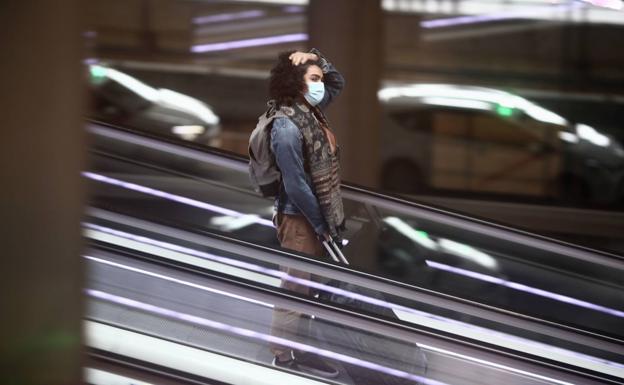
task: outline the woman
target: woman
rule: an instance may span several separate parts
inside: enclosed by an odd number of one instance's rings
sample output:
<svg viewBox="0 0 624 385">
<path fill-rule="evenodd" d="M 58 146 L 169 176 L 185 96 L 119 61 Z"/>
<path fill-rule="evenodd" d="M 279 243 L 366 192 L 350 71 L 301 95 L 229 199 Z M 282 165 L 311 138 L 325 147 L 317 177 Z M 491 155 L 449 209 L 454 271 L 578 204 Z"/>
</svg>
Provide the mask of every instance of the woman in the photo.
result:
<svg viewBox="0 0 624 385">
<path fill-rule="evenodd" d="M 309 52 L 288 52 L 280 54 L 277 63 L 271 71 L 269 90 L 271 99 L 266 117 L 279 112 L 273 123 L 270 135 L 272 152 L 281 174 L 280 191 L 275 203 L 277 235 L 282 247 L 318 257 L 323 255 L 321 240 L 338 237 L 345 224 L 340 189 L 338 154 L 339 150 L 334 135 L 322 111 L 339 95 L 344 85 L 344 78 L 318 50 L 313 49 Z M 275 357 L 272 364 L 326 377 L 337 377 L 339 371 L 316 355 L 294 351 L 287 346 L 273 345 L 271 350 Z M 275 308 L 273 316 L 272 335 L 294 341 L 298 334 L 308 335 L 309 320 L 299 313 L 285 309 Z M 309 287 L 283 280 L 280 287 L 307 295 L 311 294 Z M 310 281 L 309 273 L 286 268 L 287 274 Z"/>
</svg>

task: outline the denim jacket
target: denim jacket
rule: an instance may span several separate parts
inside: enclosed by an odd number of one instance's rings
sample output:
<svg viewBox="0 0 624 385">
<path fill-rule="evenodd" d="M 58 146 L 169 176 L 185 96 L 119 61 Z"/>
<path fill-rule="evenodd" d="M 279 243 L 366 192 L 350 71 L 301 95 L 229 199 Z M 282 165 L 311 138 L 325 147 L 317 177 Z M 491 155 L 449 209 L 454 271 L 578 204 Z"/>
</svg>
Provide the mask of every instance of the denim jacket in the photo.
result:
<svg viewBox="0 0 624 385">
<path fill-rule="evenodd" d="M 275 203 L 275 209 L 286 214 L 303 214 L 311 224 L 317 234 L 321 235 L 328 230 L 317 199 L 314 193 L 310 175 L 305 171 L 303 154 L 302 150 L 303 138 L 297 126 L 287 118 L 275 118 L 271 132 L 271 148 L 282 176 L 282 182 L 280 194 Z M 339 95 L 344 86 L 345 81 L 341 74 L 326 59 L 318 50 L 314 49 L 309 51 L 319 57 L 319 63 L 324 74 L 325 96 L 318 106 L 324 111 L 337 95 Z"/>
</svg>

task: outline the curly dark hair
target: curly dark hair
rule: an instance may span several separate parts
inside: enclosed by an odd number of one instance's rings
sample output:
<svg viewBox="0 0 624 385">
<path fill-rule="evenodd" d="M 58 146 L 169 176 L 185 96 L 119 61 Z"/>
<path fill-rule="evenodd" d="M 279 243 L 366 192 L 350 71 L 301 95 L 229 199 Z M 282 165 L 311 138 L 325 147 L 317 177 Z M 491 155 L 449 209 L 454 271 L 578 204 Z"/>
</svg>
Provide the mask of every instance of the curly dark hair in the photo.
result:
<svg viewBox="0 0 624 385">
<path fill-rule="evenodd" d="M 320 67 L 319 61 L 307 61 L 306 63 L 294 66 L 289 58 L 290 55 L 296 51 L 281 52 L 278 56 L 278 61 L 272 69 L 269 82 L 269 97 L 275 101 L 278 107 L 282 105 L 288 106 L 292 105 L 296 99 L 306 91 L 306 86 L 304 80 L 304 76 L 308 68 L 312 65 L 316 65 Z"/>
</svg>

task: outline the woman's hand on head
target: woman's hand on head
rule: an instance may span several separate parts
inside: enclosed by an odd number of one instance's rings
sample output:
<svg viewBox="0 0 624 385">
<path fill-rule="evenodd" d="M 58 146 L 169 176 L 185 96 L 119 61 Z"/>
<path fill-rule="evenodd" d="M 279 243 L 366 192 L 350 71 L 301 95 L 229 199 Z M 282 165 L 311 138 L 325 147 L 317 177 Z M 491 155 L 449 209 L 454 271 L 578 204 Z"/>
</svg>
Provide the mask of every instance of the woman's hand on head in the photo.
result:
<svg viewBox="0 0 624 385">
<path fill-rule="evenodd" d="M 297 51 L 297 52 L 292 53 L 289 57 L 293 65 L 297 66 L 297 65 L 306 63 L 309 60 L 313 61 L 317 61 L 319 59 L 317 55 L 312 53 L 308 53 L 302 52 Z"/>
</svg>

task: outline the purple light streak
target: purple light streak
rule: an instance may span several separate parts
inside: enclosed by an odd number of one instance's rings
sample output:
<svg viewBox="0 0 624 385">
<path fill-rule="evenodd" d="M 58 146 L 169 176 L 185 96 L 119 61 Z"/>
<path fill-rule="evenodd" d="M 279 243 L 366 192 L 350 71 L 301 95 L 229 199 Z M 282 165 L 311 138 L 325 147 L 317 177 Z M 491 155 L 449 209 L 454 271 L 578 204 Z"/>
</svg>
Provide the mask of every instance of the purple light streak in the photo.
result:
<svg viewBox="0 0 624 385">
<path fill-rule="evenodd" d="M 597 7 L 612 9 L 615 10 L 622 10 L 624 6 L 624 2 L 621 0 L 582 0 L 590 4 Z"/>
<path fill-rule="evenodd" d="M 159 241 L 149 238 L 132 234 L 98 225 L 89 223 L 83 223 L 84 227 L 99 231 L 123 238 L 185 254 L 208 260 L 275 277 L 284 280 L 293 282 L 298 284 L 332 293 L 393 310 L 394 309 L 430 318 L 448 322 L 457 322 L 451 320 L 426 313 L 400 305 L 381 300 L 355 293 L 342 289 L 309 280 L 294 277 L 282 271 L 267 268 L 254 264 L 212 254 L 173 244 L 167 242 Z"/>
<path fill-rule="evenodd" d="M 427 29 L 440 28 L 455 26 L 488 22 L 519 18 L 527 17 L 527 15 L 546 12 L 564 12 L 578 8 L 584 8 L 585 4 L 571 3 L 569 4 L 558 5 L 550 7 L 546 10 L 542 7 L 525 8 L 521 10 L 505 12 L 455 17 L 431 20 L 427 20 L 420 22 L 420 26 Z"/>
<path fill-rule="evenodd" d="M 86 223 L 82 226 L 95 230 L 127 239 L 146 244 L 182 253 L 228 265 L 276 277 L 281 278 L 287 274 L 283 272 L 266 268 L 250 263 L 244 262 L 229 258 L 219 256 L 166 242 L 158 241 L 153 239 L 124 232 L 89 223 Z"/>
<path fill-rule="evenodd" d="M 150 313 L 200 326 L 206 327 L 228 333 L 263 341 L 272 344 L 276 344 L 290 347 L 291 349 L 313 353 L 333 360 L 340 361 L 393 376 L 420 382 L 426 385 L 448 385 L 448 384 L 403 371 L 391 368 L 372 362 L 359 359 L 354 357 L 290 340 L 234 326 L 156 306 L 92 289 L 86 289 L 86 293 L 91 297 Z"/>
<path fill-rule="evenodd" d="M 423 344 L 421 344 L 421 347 L 435 352 L 454 357 L 458 357 L 462 359 L 467 359 L 473 362 L 508 371 L 523 375 L 528 375 L 532 377 L 547 381 L 548 384 L 571 385 L 579 385 L 564 381 L 560 380 L 524 370 L 522 370 L 505 365 L 495 363 L 474 357 L 468 357 L 464 355 L 451 351 L 444 349 Z"/>
<path fill-rule="evenodd" d="M 487 275 L 447 265 L 432 261 L 426 260 L 428 266 L 438 269 L 480 280 L 496 284 L 543 297 L 585 308 L 601 312 L 618 317 L 624 318 L 624 312 L 581 300 L 544 290 L 531 287 L 526 285 Z"/>
<path fill-rule="evenodd" d="M 217 14 L 197 17 L 193 18 L 193 24 L 206 24 L 215 23 L 245 19 L 256 18 L 264 16 L 266 12 L 259 10 L 251 10 L 247 11 L 230 13 Z"/>
<path fill-rule="evenodd" d="M 124 232 L 89 223 L 86 223 L 82 226 L 95 230 L 127 239 L 201 258 L 263 274 L 275 277 L 286 281 L 290 281 L 298 284 L 332 293 L 393 310 L 394 309 L 447 322 L 451 320 L 426 313 L 400 305 L 359 294 L 335 287 L 312 281 L 292 276 L 282 271 L 267 268 L 250 263 L 241 261 L 204 252 L 185 247 Z"/>
<path fill-rule="evenodd" d="M 245 217 L 250 215 L 207 203 L 173 194 L 167 193 L 163 191 L 132 183 L 90 172 L 82 172 L 82 175 L 90 179 L 100 182 L 124 188 L 130 190 L 150 195 L 202 209 L 215 212 L 226 216 L 237 217 Z M 271 220 L 263 219 L 258 217 L 254 217 L 252 222 L 273 228 L 274 226 Z"/>
<path fill-rule="evenodd" d="M 255 272 L 275 277 L 285 281 L 290 281 L 308 287 L 313 288 L 359 301 L 371 304 L 392 310 L 401 311 L 423 317 L 443 322 L 456 324 L 466 328 L 470 328 L 476 330 L 486 331 L 492 334 L 502 335 L 502 334 L 486 329 L 420 311 L 401 305 L 381 300 L 317 282 L 292 276 L 283 271 L 266 268 L 255 264 L 244 262 L 229 258 L 223 257 L 193 249 L 124 232 L 89 223 L 84 223 L 85 227 L 127 239 L 201 258 Z"/>
<path fill-rule="evenodd" d="M 308 35 L 304 33 L 298 33 L 294 34 L 290 34 L 273 36 L 241 40 L 225 42 L 204 44 L 195 45 L 191 47 L 191 52 L 196 53 L 202 53 L 237 49 L 270 45 L 294 42 L 299 42 L 308 40 Z"/>
<path fill-rule="evenodd" d="M 283 12 L 288 13 L 303 13 L 305 9 L 305 7 L 296 5 L 289 5 L 291 6 L 286 6 L 282 8 Z"/>
<path fill-rule="evenodd" d="M 231 293 L 201 285 L 186 281 L 156 273 L 110 261 L 95 257 L 85 255 L 84 258 L 99 263 L 104 264 L 125 270 L 160 279 L 186 286 L 191 287 L 196 289 L 237 299 L 256 304 L 267 307 L 272 308 L 273 304 L 266 303 L 242 296 L 236 295 Z"/>
<path fill-rule="evenodd" d="M 457 17 L 440 19 L 428 20 L 420 22 L 421 27 L 429 29 L 435 28 L 439 28 L 469 24 L 481 23 L 515 18 L 517 15 L 510 13 L 502 13 L 498 14 L 490 14 L 474 15 Z"/>
</svg>

